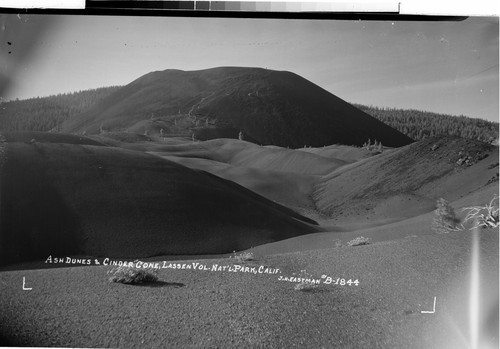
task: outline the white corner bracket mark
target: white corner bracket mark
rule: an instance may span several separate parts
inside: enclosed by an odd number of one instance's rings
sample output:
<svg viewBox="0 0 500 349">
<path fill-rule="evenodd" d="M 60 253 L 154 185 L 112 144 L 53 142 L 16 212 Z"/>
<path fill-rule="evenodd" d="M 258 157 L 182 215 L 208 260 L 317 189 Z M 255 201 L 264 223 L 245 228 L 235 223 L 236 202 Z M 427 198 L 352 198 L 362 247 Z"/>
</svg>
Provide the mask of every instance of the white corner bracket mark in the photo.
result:
<svg viewBox="0 0 500 349">
<path fill-rule="evenodd" d="M 435 313 L 436 305 L 436 297 L 434 297 L 434 301 L 433 310 L 431 311 L 421 311 L 421 313 L 424 313 L 431 314 Z"/>
<path fill-rule="evenodd" d="M 23 290 L 32 290 L 32 288 L 26 288 L 25 285 L 25 277 L 23 277 Z"/>
</svg>

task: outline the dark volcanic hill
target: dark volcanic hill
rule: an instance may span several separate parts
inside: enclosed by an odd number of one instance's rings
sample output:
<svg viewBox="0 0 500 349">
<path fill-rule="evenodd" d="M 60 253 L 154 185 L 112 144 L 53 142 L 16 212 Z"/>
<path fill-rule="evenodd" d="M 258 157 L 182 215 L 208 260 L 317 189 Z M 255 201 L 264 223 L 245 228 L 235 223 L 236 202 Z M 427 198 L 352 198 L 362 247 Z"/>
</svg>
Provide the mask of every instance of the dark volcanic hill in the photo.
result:
<svg viewBox="0 0 500 349">
<path fill-rule="evenodd" d="M 256 68 L 222 67 L 197 71 L 166 70 L 149 73 L 121 88 L 84 113 L 68 119 L 62 126 L 63 132 L 85 132 L 91 134 L 108 131 L 128 131 L 158 135 L 163 128 L 163 135 L 190 136 L 194 134 L 197 139 L 234 138 L 242 131 L 245 139 L 261 144 L 271 144 L 290 147 L 321 146 L 338 143 L 353 145 L 361 145 L 369 139 L 381 141 L 386 146 L 396 147 L 412 143 L 411 139 L 309 81 L 293 73 Z"/>
</svg>

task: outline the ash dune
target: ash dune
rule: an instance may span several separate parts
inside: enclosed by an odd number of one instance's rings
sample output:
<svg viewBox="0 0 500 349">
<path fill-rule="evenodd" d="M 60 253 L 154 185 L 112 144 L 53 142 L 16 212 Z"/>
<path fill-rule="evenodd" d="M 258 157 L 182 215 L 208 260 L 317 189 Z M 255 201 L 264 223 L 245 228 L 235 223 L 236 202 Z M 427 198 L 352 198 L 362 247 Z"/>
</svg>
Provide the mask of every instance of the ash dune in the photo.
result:
<svg viewBox="0 0 500 349">
<path fill-rule="evenodd" d="M 213 254 L 230 252 L 285 238 L 317 231 L 315 222 L 258 195 L 238 185 L 202 171 L 197 171 L 146 153 L 112 147 L 81 144 L 29 142 L 30 136 L 21 142 L 18 136 L 14 142 L 3 142 L 5 157 L 1 165 L 1 260 L 2 264 L 42 258 L 60 253 L 66 255 L 79 254 L 128 258 L 133 258 L 164 254 Z"/>
<path fill-rule="evenodd" d="M 319 222 L 328 230 L 353 230 L 368 226 L 380 225 L 409 218 L 433 211 L 437 199 L 444 197 L 450 202 L 484 187 L 497 171 L 498 147 L 481 142 L 454 137 L 435 137 L 395 149 L 385 149 L 383 153 L 371 152 L 361 148 L 340 145 L 321 148 L 310 148 L 293 150 L 276 147 L 262 147 L 248 142 L 225 139 L 170 145 L 138 146 L 156 155 L 183 164 L 189 167 L 204 170 L 237 183 L 267 198 L 290 207 Z"/>
<path fill-rule="evenodd" d="M 237 183 L 271 200 L 297 210 L 314 210 L 314 204 L 310 196 L 316 183 L 322 174 L 326 174 L 348 163 L 345 161 L 279 147 L 259 146 L 249 142 L 232 139 L 219 139 L 200 142 L 185 141 L 179 140 L 175 142 L 166 137 L 159 142 L 147 142 L 131 143 L 127 142 L 115 143 L 116 146 L 148 152 L 159 157 L 196 169 L 206 171 L 223 178 Z M 101 141 L 106 142 L 105 138 L 101 137 Z"/>
<path fill-rule="evenodd" d="M 193 142 L 187 139 L 180 139 L 162 138 L 158 141 L 146 136 L 135 137 L 131 135 L 116 134 L 102 135 L 95 138 L 104 143 L 123 148 L 146 152 L 191 168 L 205 171 L 236 183 L 262 196 L 296 210 L 314 210 L 314 204 L 310 196 L 316 183 L 322 174 L 328 173 L 348 163 L 334 158 L 328 158 L 279 147 L 259 146 L 249 142 L 232 139 L 220 139 L 201 142 Z"/>
<path fill-rule="evenodd" d="M 349 163 L 353 163 L 363 159 L 368 158 L 374 155 L 374 152 L 363 148 L 337 144 L 318 148 L 309 147 L 296 149 L 298 150 L 321 156 L 332 159 L 340 160 Z M 389 148 L 385 147 L 385 152 L 389 151 Z"/>
<path fill-rule="evenodd" d="M 55 253 L 137 258 L 164 255 L 220 254 L 323 231 L 347 234 L 383 226 L 427 214 L 434 210 L 436 200 L 441 197 L 451 201 L 464 197 L 484 187 L 497 171 L 498 148 L 481 142 L 450 137 L 428 139 L 375 155 L 361 148 L 342 146 L 293 150 L 279 147 L 260 146 L 242 140 L 222 139 L 197 142 L 181 138 L 162 138 L 123 133 L 86 137 L 56 134 L 6 133 L 4 145 L 6 156 L 2 163 L 2 246 L 17 246 L 22 248 L 4 248 L 2 263 L 9 261 L 23 262 L 30 256 L 36 259 Z"/>
<path fill-rule="evenodd" d="M 206 171 L 223 178 L 237 183 L 269 199 L 299 211 L 305 214 L 316 209 L 311 197 L 314 187 L 318 182 L 321 175 L 327 174 L 349 163 L 332 157 L 326 157 L 307 152 L 303 152 L 279 147 L 259 146 L 249 142 L 232 139 L 217 139 L 201 142 L 187 142 L 183 144 L 161 145 L 157 143 L 123 144 L 119 146 L 142 150 L 171 161 L 179 163 L 188 167 Z M 348 147 L 352 149 L 359 149 L 354 147 Z"/>
<path fill-rule="evenodd" d="M 315 207 L 310 195 L 314 188 L 314 184 L 319 180 L 320 176 L 298 174 L 296 173 L 230 165 L 226 163 L 206 159 L 186 157 L 180 157 L 164 155 L 162 158 L 169 160 L 194 169 L 204 170 L 217 176 L 234 182 L 262 196 L 298 211 L 306 209 L 313 210 Z"/>
<path fill-rule="evenodd" d="M 203 140 L 218 138 L 237 138 L 240 131 L 244 133 L 246 139 L 255 143 L 297 148 L 304 146 L 323 146 L 337 143 L 361 145 L 370 138 L 379 140 L 386 146 L 400 146 L 412 143 L 411 139 L 309 81 L 291 72 L 270 70 L 258 68 L 226 67 L 195 71 L 168 70 L 149 73 L 139 78 L 105 98 L 89 110 L 64 122 L 61 129 L 65 132 L 86 132 L 91 135 L 101 131 L 126 131 L 159 135 L 161 128 L 167 136 L 190 136 L 195 133 L 196 138 Z"/>
<path fill-rule="evenodd" d="M 266 170 L 288 172 L 304 175 L 319 175 L 326 174 L 346 164 L 345 160 L 329 159 L 313 154 L 277 147 L 264 147 L 243 141 L 228 139 L 217 139 L 209 141 L 190 143 L 180 145 L 164 146 L 152 153 L 159 155 L 170 155 L 180 157 L 198 158 L 212 160 L 230 165 L 261 169 Z"/>
</svg>

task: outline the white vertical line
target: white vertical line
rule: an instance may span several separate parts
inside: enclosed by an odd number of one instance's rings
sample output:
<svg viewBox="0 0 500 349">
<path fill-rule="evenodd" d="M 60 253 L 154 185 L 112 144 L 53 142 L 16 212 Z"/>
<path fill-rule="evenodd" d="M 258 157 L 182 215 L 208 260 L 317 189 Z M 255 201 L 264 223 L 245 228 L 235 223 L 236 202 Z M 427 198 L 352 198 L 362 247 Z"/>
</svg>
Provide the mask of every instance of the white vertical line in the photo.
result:
<svg viewBox="0 0 500 349">
<path fill-rule="evenodd" d="M 471 267 L 470 288 L 469 311 L 469 319 L 470 341 L 471 349 L 478 349 L 479 313 L 479 230 L 477 227 L 477 220 L 475 220 L 474 225 L 477 228 L 474 228 L 472 234 Z"/>
</svg>

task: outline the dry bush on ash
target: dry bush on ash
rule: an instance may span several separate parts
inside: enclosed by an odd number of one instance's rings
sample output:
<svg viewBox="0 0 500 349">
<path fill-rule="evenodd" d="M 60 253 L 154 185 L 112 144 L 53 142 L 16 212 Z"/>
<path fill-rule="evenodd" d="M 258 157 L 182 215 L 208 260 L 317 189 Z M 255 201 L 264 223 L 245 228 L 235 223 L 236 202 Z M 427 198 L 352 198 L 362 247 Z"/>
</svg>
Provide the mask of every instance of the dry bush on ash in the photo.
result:
<svg viewBox="0 0 500 349">
<path fill-rule="evenodd" d="M 474 222 L 470 229 L 481 228 L 499 228 L 499 196 L 495 195 L 488 205 L 480 206 L 474 206 L 468 207 L 461 209 L 468 212 L 464 220 L 464 224 L 470 221 Z"/>
<path fill-rule="evenodd" d="M 347 243 L 348 246 L 354 246 L 367 245 L 370 243 L 370 239 L 362 236 L 360 236 L 348 242 Z"/>
<path fill-rule="evenodd" d="M 312 274 L 307 273 L 306 270 L 301 270 L 301 273 L 299 277 L 303 279 L 300 283 L 296 284 L 294 288 L 296 291 L 309 292 L 313 291 L 317 289 L 319 285 L 312 280 L 314 280 Z"/>
<path fill-rule="evenodd" d="M 251 252 L 243 252 L 237 255 L 233 252 L 234 255 L 230 258 L 234 258 L 239 263 L 243 263 L 247 261 L 251 261 L 255 260 L 255 257 L 253 253 Z"/>
<path fill-rule="evenodd" d="M 116 268 L 114 268 L 107 273 L 112 274 L 109 280 L 110 282 L 114 282 L 128 284 L 135 284 L 150 283 L 158 281 L 157 270 L 152 268 L 146 269 L 137 268 L 131 267 L 120 266 Z"/>
</svg>

